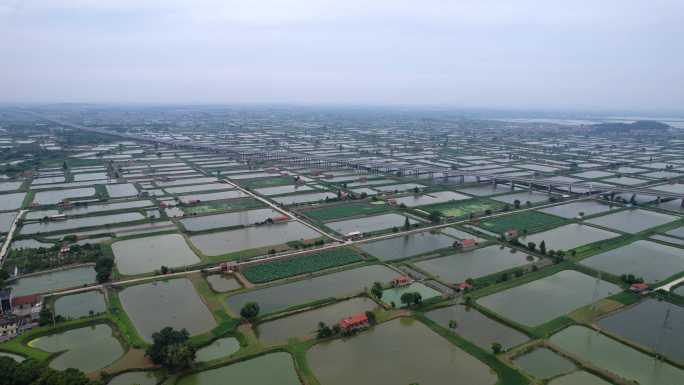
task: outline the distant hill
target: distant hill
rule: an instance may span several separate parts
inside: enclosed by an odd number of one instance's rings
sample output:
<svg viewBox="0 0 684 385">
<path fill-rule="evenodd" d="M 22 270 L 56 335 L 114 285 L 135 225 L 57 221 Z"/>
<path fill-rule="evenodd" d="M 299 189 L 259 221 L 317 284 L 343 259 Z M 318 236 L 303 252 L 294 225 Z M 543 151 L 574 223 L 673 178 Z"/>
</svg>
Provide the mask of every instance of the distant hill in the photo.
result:
<svg viewBox="0 0 684 385">
<path fill-rule="evenodd" d="M 672 127 L 659 121 L 641 120 L 630 123 L 605 123 L 595 124 L 590 126 L 593 131 L 601 133 L 610 132 L 644 131 L 651 131 L 655 132 L 668 130 Z"/>
</svg>

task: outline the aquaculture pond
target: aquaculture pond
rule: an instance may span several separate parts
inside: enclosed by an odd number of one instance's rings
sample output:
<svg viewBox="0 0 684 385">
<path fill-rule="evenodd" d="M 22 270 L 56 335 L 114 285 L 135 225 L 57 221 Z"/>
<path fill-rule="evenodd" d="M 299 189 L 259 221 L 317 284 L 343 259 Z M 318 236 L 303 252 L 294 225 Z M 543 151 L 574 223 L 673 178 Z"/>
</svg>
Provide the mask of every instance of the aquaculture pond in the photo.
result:
<svg viewBox="0 0 684 385">
<path fill-rule="evenodd" d="M 593 224 L 633 234 L 677 220 L 679 217 L 661 213 L 638 209 L 634 210 L 626 210 L 590 219 L 586 222 Z"/>
<path fill-rule="evenodd" d="M 439 233 L 425 232 L 414 233 L 397 237 L 374 242 L 363 243 L 360 248 L 367 253 L 374 256 L 383 261 L 390 261 L 430 252 L 434 250 L 442 249 L 452 247 L 455 240 L 454 239 Z"/>
<path fill-rule="evenodd" d="M 515 358 L 514 361 L 515 365 L 519 367 L 526 372 L 539 379 L 547 379 L 572 372 L 576 369 L 575 363 L 557 354 L 551 350 L 546 348 L 537 348 L 528 353 Z"/>
<path fill-rule="evenodd" d="M 598 288 L 596 278 L 573 270 L 564 270 L 552 275 L 481 298 L 477 302 L 501 315 L 516 322 L 530 326 L 535 326 L 551 320 L 591 303 L 596 293 L 598 300 L 617 293 L 621 291 L 620 287 L 605 281 L 599 281 Z"/>
<path fill-rule="evenodd" d="M 263 222 L 269 218 L 274 218 L 283 215 L 272 209 L 268 208 L 266 209 L 259 209 L 211 215 L 184 218 L 180 220 L 181 223 L 186 230 L 194 232 L 226 227 L 242 226 L 251 225 L 257 223 Z"/>
<path fill-rule="evenodd" d="M 512 194 L 508 194 L 489 198 L 497 201 L 511 205 L 513 205 L 517 199 L 523 206 L 526 202 L 537 203 L 547 201 L 551 195 L 545 193 L 541 193 L 532 191 L 530 192 L 525 191 Z"/>
<path fill-rule="evenodd" d="M 76 218 L 69 218 L 63 221 L 52 221 L 41 223 L 37 222 L 26 224 L 21 229 L 21 234 L 32 234 L 72 230 L 73 229 L 88 227 L 110 225 L 115 225 L 119 223 L 137 221 L 145 219 L 145 216 L 137 212 L 122 213 Z"/>
<path fill-rule="evenodd" d="M 365 232 L 372 232 L 387 229 L 394 227 L 401 228 L 404 226 L 407 217 L 399 214 L 391 213 L 374 216 L 330 222 L 326 222 L 325 226 L 341 234 L 347 234 L 354 231 Z M 416 220 L 409 219 L 409 224 L 418 223 Z"/>
<path fill-rule="evenodd" d="M 21 181 L 18 181 L 14 182 L 0 182 L 0 192 L 5 192 L 18 190 L 23 184 L 25 182 Z"/>
<path fill-rule="evenodd" d="M 547 250 L 569 250 L 581 246 L 608 239 L 614 238 L 619 236 L 619 234 L 582 224 L 573 223 L 535 234 L 519 239 L 524 243 L 533 242 L 538 245 L 545 240 Z"/>
<path fill-rule="evenodd" d="M 106 385 L 156 385 L 161 380 L 161 376 L 158 372 L 150 371 L 136 371 L 124 373 L 116 376 L 111 380 Z"/>
<path fill-rule="evenodd" d="M 242 288 L 239 282 L 234 278 L 227 276 L 219 274 L 213 274 L 206 277 L 206 279 L 213 290 L 217 292 L 222 293 Z"/>
<path fill-rule="evenodd" d="M 423 301 L 429 300 L 429 299 L 441 297 L 441 293 L 438 291 L 419 282 L 415 282 L 409 285 L 400 287 L 396 287 L 383 290 L 382 301 L 386 304 L 392 306 L 393 303 L 396 308 L 407 306 L 401 302 L 401 296 L 406 293 L 419 293 Z"/>
<path fill-rule="evenodd" d="M 327 198 L 335 198 L 338 196 L 336 194 L 328 192 L 319 192 L 317 193 L 309 193 L 289 195 L 285 196 L 277 197 L 272 198 L 272 200 L 280 204 L 287 205 L 323 201 Z"/>
<path fill-rule="evenodd" d="M 14 296 L 20 296 L 37 293 L 43 293 L 51 291 L 81 286 L 88 284 L 94 283 L 96 274 L 92 266 L 85 266 L 81 267 L 73 268 L 25 277 L 11 283 Z"/>
<path fill-rule="evenodd" d="M 342 319 L 352 315 L 372 310 L 378 306 L 373 300 L 364 297 L 354 298 L 316 309 L 299 313 L 285 317 L 259 324 L 256 329 L 259 340 L 266 344 L 285 344 L 289 338 L 300 337 L 311 337 L 315 335 L 319 322 L 323 322 L 328 325 L 334 325 Z"/>
<path fill-rule="evenodd" d="M 684 249 L 643 240 L 635 242 L 588 258 L 581 261 L 582 264 L 592 268 L 605 271 L 615 275 L 630 274 L 641 277 L 648 282 L 655 282 L 660 281 L 684 270 Z"/>
<path fill-rule="evenodd" d="M 55 204 L 60 202 L 65 199 L 79 198 L 88 197 L 95 195 L 95 188 L 77 188 L 75 189 L 56 190 L 48 191 L 42 191 L 35 193 L 34 197 L 33 202 L 41 205 L 46 205 Z"/>
<path fill-rule="evenodd" d="M 6 212 L 4 213 L 0 213 L 0 233 L 7 233 L 9 232 L 17 214 L 17 212 Z"/>
<path fill-rule="evenodd" d="M 575 371 L 575 372 L 555 378 L 548 383 L 550 385 L 611 385 L 610 383 L 597 376 L 587 372 L 583 371 Z"/>
<path fill-rule="evenodd" d="M 123 307 L 141 336 L 148 342 L 152 341 L 152 334 L 167 326 L 177 329 L 186 328 L 191 335 L 195 335 L 207 332 L 214 327 L 216 323 L 211 313 L 204 304 L 191 282 L 187 279 L 182 278 L 137 285 L 125 288 L 119 294 Z"/>
<path fill-rule="evenodd" d="M 310 187 L 305 185 L 298 186 L 300 185 L 286 185 L 282 186 L 276 186 L 270 187 L 260 188 L 253 190 L 258 194 L 266 196 L 286 194 L 294 193 L 299 192 L 310 191 L 314 189 Z"/>
<path fill-rule="evenodd" d="M 469 199 L 472 197 L 451 191 L 443 191 L 439 192 L 420 195 L 412 195 L 395 199 L 396 204 L 399 205 L 403 204 L 408 207 L 412 207 L 430 204 L 442 203 L 454 200 L 460 200 Z"/>
<path fill-rule="evenodd" d="M 665 301 L 660 301 L 649 298 L 641 302 L 617 313 L 612 314 L 598 321 L 601 330 L 621 337 L 649 349 L 655 350 L 673 360 L 684 362 L 684 308 Z M 663 326 L 667 317 L 667 328 Z"/>
<path fill-rule="evenodd" d="M 126 275 L 140 274 L 154 271 L 159 269 L 162 265 L 174 268 L 194 264 L 201 261 L 187 244 L 182 236 L 178 234 L 166 234 L 160 235 L 114 242 L 112 247 L 117 267 L 120 273 Z"/>
<path fill-rule="evenodd" d="M 238 229 L 229 231 L 215 232 L 207 234 L 196 235 L 190 237 L 191 242 L 197 246 L 203 254 L 213 256 L 233 253 L 238 251 L 283 244 L 290 241 L 299 240 L 305 240 L 319 238 L 322 234 L 298 222 L 289 222 L 265 225 Z"/>
<path fill-rule="evenodd" d="M 214 192 L 210 193 L 192 194 L 183 195 L 178 197 L 182 203 L 189 204 L 192 202 L 203 202 L 219 200 L 231 199 L 242 198 L 248 196 L 239 190 L 228 190 L 226 191 Z"/>
<path fill-rule="evenodd" d="M 485 350 L 490 350 L 493 343 L 499 343 L 506 349 L 513 347 L 528 341 L 529 339 L 526 335 L 516 330 L 485 316 L 476 310 L 462 305 L 455 305 L 447 307 L 441 308 L 425 313 L 428 318 L 445 328 L 449 328 L 449 321 L 456 321 L 457 326 L 454 332 Z"/>
<path fill-rule="evenodd" d="M 413 264 L 418 268 L 443 279 L 451 283 L 459 283 L 464 281 L 469 278 L 476 278 L 528 264 L 534 259 L 528 261 L 528 255 L 510 248 L 503 248 L 497 245 L 487 247 L 418 262 Z"/>
<path fill-rule="evenodd" d="M 74 181 L 89 181 L 103 179 L 107 179 L 107 176 L 108 177 L 106 172 L 95 172 L 93 173 L 83 173 L 75 174 L 74 177 Z"/>
<path fill-rule="evenodd" d="M 421 323 L 411 319 L 397 319 L 379 325 L 352 338 L 319 343 L 308 351 L 307 358 L 312 371 L 322 385 L 387 385 L 408 384 L 453 385 L 456 378 L 459 383 L 471 385 L 492 385 L 497 382 L 497 377 L 487 366 L 437 334 Z"/>
<path fill-rule="evenodd" d="M 15 210 L 19 209 L 21 207 L 27 193 L 13 193 L 11 194 L 4 194 L 0 195 L 0 211 L 4 211 Z"/>
<path fill-rule="evenodd" d="M 606 212 L 614 209 L 621 208 L 621 206 L 613 206 L 612 208 L 608 205 L 603 204 L 595 201 L 581 201 L 579 202 L 574 202 L 541 209 L 539 211 L 541 212 L 558 216 L 565 218 L 572 218 L 579 217 L 582 212 L 585 217 Z"/>
<path fill-rule="evenodd" d="M 101 313 L 106 311 L 106 306 L 103 294 L 99 291 L 89 291 L 83 293 L 73 294 L 56 298 L 54 305 L 55 313 L 66 318 L 78 318 L 87 316 L 91 313 L 96 314 Z"/>
<path fill-rule="evenodd" d="M 181 378 L 175 385 L 220 385 L 224 384 L 265 385 L 302 385 L 294 368 L 294 364 L 291 357 L 288 353 L 280 352 L 263 355 L 258 357 L 213 369 L 200 372 Z"/>
<path fill-rule="evenodd" d="M 230 190 L 234 188 L 233 186 L 227 184 L 221 183 L 208 183 L 206 184 L 192 185 L 176 187 L 165 188 L 164 190 L 169 194 L 175 195 L 185 193 L 206 191 L 225 190 Z"/>
<path fill-rule="evenodd" d="M 581 326 L 571 326 L 552 336 L 550 342 L 567 352 L 598 367 L 609 371 L 631 381 L 637 381 L 641 385 L 651 385 L 680 384 L 684 383 L 684 370 L 659 360 L 610 338 L 589 328 Z"/>
<path fill-rule="evenodd" d="M 64 212 L 67 216 L 76 215 L 82 215 L 95 213 L 109 211 L 140 208 L 152 206 L 155 204 L 149 200 L 136 200 L 134 201 L 130 201 L 110 203 L 100 204 L 99 203 L 84 205 L 80 205 Z M 44 210 L 47 211 L 51 211 L 55 212 L 45 215 L 54 215 L 58 213 L 54 210 Z M 40 218 L 33 218 L 35 219 L 41 219 Z"/>
<path fill-rule="evenodd" d="M 215 340 L 207 346 L 200 348 L 196 351 L 196 362 L 204 362 L 228 356 L 238 351 L 240 347 L 238 340 L 232 337 L 227 337 L 221 338 Z"/>
<path fill-rule="evenodd" d="M 62 370 L 72 367 L 87 373 L 102 369 L 115 361 L 124 354 L 124 349 L 118 340 L 114 337 L 111 327 L 105 324 L 99 324 L 91 326 L 70 330 L 37 338 L 29 342 L 29 346 L 52 353 L 63 352 L 49 362 L 51 367 L 58 370 Z"/>
<path fill-rule="evenodd" d="M 236 315 L 246 303 L 254 301 L 260 305 L 261 313 L 265 314 L 296 305 L 310 302 L 317 300 L 354 294 L 362 291 L 364 287 L 370 287 L 374 281 L 387 282 L 400 275 L 396 271 L 382 265 L 374 265 L 344 271 L 265 288 L 237 294 L 228 298 L 228 304 Z"/>
<path fill-rule="evenodd" d="M 134 185 L 130 183 L 125 183 L 121 184 L 110 184 L 105 186 L 108 194 L 112 198 L 116 198 L 136 196 L 138 192 Z"/>
</svg>

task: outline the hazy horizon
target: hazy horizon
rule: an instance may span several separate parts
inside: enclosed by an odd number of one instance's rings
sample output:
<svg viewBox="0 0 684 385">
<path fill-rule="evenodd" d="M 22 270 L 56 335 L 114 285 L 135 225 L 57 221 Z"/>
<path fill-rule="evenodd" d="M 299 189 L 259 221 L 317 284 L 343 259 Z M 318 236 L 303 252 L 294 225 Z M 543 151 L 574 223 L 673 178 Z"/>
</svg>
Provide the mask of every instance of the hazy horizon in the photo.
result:
<svg viewBox="0 0 684 385">
<path fill-rule="evenodd" d="M 556 2 L 524 0 L 515 3 L 499 1 L 393 1 L 359 2 L 272 0 L 258 2 L 203 0 L 190 2 L 151 0 L 60 0 L 36 1 L 0 0 L 0 103 L 86 103 L 162 105 L 232 104 L 422 108 L 520 111 L 678 113 L 684 104 L 684 73 L 678 39 L 684 32 L 684 2 L 671 0 L 642 1 L 628 0 Z"/>
</svg>

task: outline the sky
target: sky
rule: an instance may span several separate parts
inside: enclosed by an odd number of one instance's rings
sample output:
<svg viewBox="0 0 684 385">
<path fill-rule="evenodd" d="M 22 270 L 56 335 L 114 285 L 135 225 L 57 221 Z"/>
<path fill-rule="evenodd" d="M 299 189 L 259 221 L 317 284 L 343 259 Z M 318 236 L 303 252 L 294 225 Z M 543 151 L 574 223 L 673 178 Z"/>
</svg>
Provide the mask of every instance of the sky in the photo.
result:
<svg viewBox="0 0 684 385">
<path fill-rule="evenodd" d="M 684 109 L 684 0 L 191 0 L 0 0 L 0 102 L 177 103 L 266 103 L 449 106 L 462 108 L 561 109 L 659 111 Z"/>
</svg>

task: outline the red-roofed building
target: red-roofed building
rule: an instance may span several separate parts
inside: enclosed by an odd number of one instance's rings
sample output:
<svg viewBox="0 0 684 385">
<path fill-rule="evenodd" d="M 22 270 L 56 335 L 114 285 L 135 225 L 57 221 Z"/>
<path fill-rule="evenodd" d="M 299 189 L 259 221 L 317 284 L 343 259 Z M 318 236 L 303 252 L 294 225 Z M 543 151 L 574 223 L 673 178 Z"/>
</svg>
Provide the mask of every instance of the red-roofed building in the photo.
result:
<svg viewBox="0 0 684 385">
<path fill-rule="evenodd" d="M 474 239 L 465 239 L 461 240 L 454 243 L 454 246 L 458 248 L 465 249 L 473 248 L 478 246 L 478 242 Z"/>
<path fill-rule="evenodd" d="M 645 283 L 635 283 L 630 286 L 630 289 L 632 292 L 639 293 L 649 289 L 649 285 Z"/>
<path fill-rule="evenodd" d="M 470 290 L 474 287 L 472 285 L 466 282 L 462 282 L 457 285 L 459 291 L 465 291 Z"/>
<path fill-rule="evenodd" d="M 510 229 L 505 232 L 504 235 L 506 241 L 509 241 L 513 239 L 518 237 L 518 231 L 515 229 Z"/>
<path fill-rule="evenodd" d="M 413 281 L 409 276 L 403 275 L 392 280 L 392 285 L 395 287 L 400 287 L 407 286 L 413 283 Z"/>
<path fill-rule="evenodd" d="M 365 313 L 358 313 L 360 314 L 353 315 L 347 318 L 341 320 L 339 323 L 340 328 L 344 331 L 353 331 L 369 327 L 369 320 Z"/>
<path fill-rule="evenodd" d="M 284 215 L 280 215 L 280 216 L 273 217 L 272 219 L 274 223 L 283 222 L 288 221 L 290 218 L 288 216 Z"/>
<path fill-rule="evenodd" d="M 32 320 L 36 320 L 39 318 L 39 314 L 42 309 L 42 296 L 35 294 L 31 294 L 33 295 L 29 295 L 14 297 L 12 299 L 12 308 L 13 314 L 21 318 L 29 318 Z"/>
</svg>

